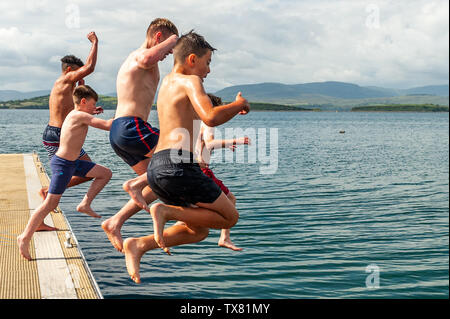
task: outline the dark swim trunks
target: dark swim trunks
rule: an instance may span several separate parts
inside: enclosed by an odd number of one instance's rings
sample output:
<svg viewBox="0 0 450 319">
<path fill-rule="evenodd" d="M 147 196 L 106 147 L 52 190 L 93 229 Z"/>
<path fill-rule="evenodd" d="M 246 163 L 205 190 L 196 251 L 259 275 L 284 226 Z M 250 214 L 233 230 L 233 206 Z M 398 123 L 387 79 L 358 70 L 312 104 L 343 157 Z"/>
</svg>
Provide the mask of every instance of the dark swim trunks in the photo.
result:
<svg viewBox="0 0 450 319">
<path fill-rule="evenodd" d="M 150 124 L 137 117 L 121 117 L 114 120 L 111 127 L 109 136 L 111 145 L 116 154 L 120 157 L 130 166 L 134 166 L 139 162 L 147 158 L 145 155 L 152 151 L 152 150 L 157 144 L 159 137 L 159 129 L 151 127 Z"/>
<path fill-rule="evenodd" d="M 165 203 L 171 205 L 188 207 L 190 204 L 203 203 L 212 203 L 221 195 L 222 191 L 216 183 L 202 172 L 199 165 L 193 158 L 193 154 L 187 151 L 181 152 L 181 150 L 167 149 L 154 154 L 147 170 L 147 176 L 149 185 L 155 194 Z"/>
<path fill-rule="evenodd" d="M 88 172 L 97 164 L 89 161 L 79 160 L 72 161 L 61 158 L 56 155 L 54 155 L 51 160 L 50 164 L 52 175 L 48 192 L 51 194 L 61 194 L 64 192 L 72 177 L 73 176 L 85 177 Z"/>
<path fill-rule="evenodd" d="M 48 154 L 49 160 L 51 160 L 53 156 L 54 156 L 58 149 L 60 144 L 60 140 L 61 128 L 48 125 L 47 126 L 43 133 L 43 144 Z M 83 148 L 80 152 L 79 158 L 85 155 L 86 153 Z"/>
</svg>

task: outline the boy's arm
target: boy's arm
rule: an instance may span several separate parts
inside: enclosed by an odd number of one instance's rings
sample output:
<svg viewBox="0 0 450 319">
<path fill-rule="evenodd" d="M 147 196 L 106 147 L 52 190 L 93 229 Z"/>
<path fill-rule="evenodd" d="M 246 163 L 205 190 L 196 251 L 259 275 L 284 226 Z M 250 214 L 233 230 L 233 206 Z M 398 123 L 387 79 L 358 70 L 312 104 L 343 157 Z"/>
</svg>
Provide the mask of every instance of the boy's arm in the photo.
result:
<svg viewBox="0 0 450 319">
<path fill-rule="evenodd" d="M 100 129 L 104 130 L 109 131 L 111 126 L 114 119 L 105 120 L 103 119 L 97 118 L 90 114 L 84 112 L 80 112 L 78 113 L 82 120 L 84 124 Z"/>
<path fill-rule="evenodd" d="M 163 59 L 170 53 L 177 42 L 178 38 L 176 35 L 172 35 L 164 41 L 148 49 L 143 50 L 136 56 L 136 60 L 140 68 L 147 69 L 156 63 Z"/>
<path fill-rule="evenodd" d="M 228 121 L 238 113 L 245 114 L 250 111 L 250 107 L 248 101 L 241 96 L 241 92 L 238 93 L 235 101 L 229 104 L 220 106 L 213 107 L 210 99 L 204 90 L 201 78 L 197 76 L 192 76 L 190 81 L 186 87 L 186 92 L 194 109 L 204 123 L 208 126 L 212 127 L 220 125 Z"/>
<path fill-rule="evenodd" d="M 98 39 L 95 32 L 91 32 L 86 36 L 92 44 L 91 50 L 84 66 L 81 67 L 75 71 L 67 73 L 65 80 L 72 83 L 82 80 L 85 77 L 90 74 L 94 71 L 97 59 L 98 43 Z"/>
</svg>

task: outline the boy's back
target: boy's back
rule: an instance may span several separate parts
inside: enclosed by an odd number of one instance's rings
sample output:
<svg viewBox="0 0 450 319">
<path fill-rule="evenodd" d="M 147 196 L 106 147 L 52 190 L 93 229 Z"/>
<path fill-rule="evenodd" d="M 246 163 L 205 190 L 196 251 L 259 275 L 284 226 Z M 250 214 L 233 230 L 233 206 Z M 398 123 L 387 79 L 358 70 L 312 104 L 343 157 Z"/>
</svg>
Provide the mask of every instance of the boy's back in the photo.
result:
<svg viewBox="0 0 450 319">
<path fill-rule="evenodd" d="M 88 130 L 88 124 L 83 120 L 88 114 L 84 112 L 76 110 L 72 110 L 67 116 L 62 126 L 61 133 L 60 146 L 56 154 L 58 156 L 68 160 L 76 160 L 84 143 Z"/>
</svg>

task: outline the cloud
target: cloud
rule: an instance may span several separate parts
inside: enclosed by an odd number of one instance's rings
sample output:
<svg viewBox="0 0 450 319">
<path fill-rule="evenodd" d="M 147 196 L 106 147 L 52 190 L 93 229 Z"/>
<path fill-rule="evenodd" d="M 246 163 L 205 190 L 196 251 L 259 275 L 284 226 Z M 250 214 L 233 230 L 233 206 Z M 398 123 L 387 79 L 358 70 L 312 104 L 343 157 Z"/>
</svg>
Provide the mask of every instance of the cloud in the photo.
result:
<svg viewBox="0 0 450 319">
<path fill-rule="evenodd" d="M 219 50 L 214 53 L 210 73 L 204 84 L 210 92 L 231 85 L 266 82 L 299 83 L 331 80 L 402 88 L 430 84 L 448 83 L 449 38 L 448 33 L 448 2 L 444 0 L 434 1 L 417 0 L 411 1 L 376 0 L 372 1 L 261 1 L 257 0 L 213 1 L 204 0 L 190 1 L 173 0 L 159 1 L 137 0 L 124 5 L 123 1 L 77 0 L 64 1 L 48 0 L 21 0 L 13 2 L 1 1 L 0 6 L 2 17 L 0 24 L 0 89 L 32 90 L 50 89 L 60 71 L 59 58 L 70 53 L 85 59 L 91 46 L 85 35 L 93 29 L 99 36 L 99 56 L 95 73 L 85 80 L 102 93 L 114 92 L 117 72 L 125 57 L 143 42 L 148 24 L 156 17 L 166 17 L 172 20 L 183 34 L 193 28 Z M 168 73 L 172 66 L 172 58 L 168 57 L 160 66 L 161 75 Z"/>
</svg>

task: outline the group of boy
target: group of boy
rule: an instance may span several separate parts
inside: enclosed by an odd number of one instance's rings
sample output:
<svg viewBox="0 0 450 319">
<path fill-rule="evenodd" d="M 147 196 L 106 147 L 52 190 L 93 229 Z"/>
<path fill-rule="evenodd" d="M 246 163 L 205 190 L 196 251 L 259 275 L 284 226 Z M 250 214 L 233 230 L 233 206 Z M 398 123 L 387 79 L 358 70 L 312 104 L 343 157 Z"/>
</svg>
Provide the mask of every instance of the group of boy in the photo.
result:
<svg viewBox="0 0 450 319">
<path fill-rule="evenodd" d="M 249 139 L 244 137 L 230 140 L 214 140 L 213 127 L 223 124 L 238 114 L 246 114 L 250 111 L 249 102 L 238 93 L 234 102 L 223 105 L 220 99 L 205 92 L 203 81 L 209 73 L 212 54 L 215 50 L 203 37 L 192 31 L 180 36 L 175 25 L 167 19 L 157 18 L 150 23 L 144 43 L 129 55 L 123 63 L 117 75 L 117 107 L 114 119 L 104 120 L 93 116 L 102 112 L 102 108 L 95 105 L 99 97 L 90 86 L 84 84 L 84 78 L 94 71 L 97 57 L 98 39 L 93 31 L 87 35 L 93 46 L 85 64 L 72 55 L 62 58 L 62 73 L 53 87 L 49 101 L 50 119 L 43 137 L 43 143 L 49 155 L 52 174 L 49 188 L 40 190 L 44 201 L 33 213 L 24 231 L 18 238 L 19 252 L 30 261 L 29 245 L 34 231 L 56 230 L 44 224 L 44 217 L 56 208 L 65 189 L 93 179 L 88 191 L 76 210 L 97 218 L 101 217 L 91 209 L 91 202 L 113 176 L 109 169 L 93 162 L 82 148 L 89 126 L 109 131 L 110 142 L 113 149 L 139 176 L 125 182 L 122 187 L 131 197 L 118 213 L 103 222 L 102 227 L 112 245 L 125 254 L 126 266 L 131 279 L 140 284 L 139 266 L 141 258 L 148 250 L 160 248 L 170 255 L 169 247 L 198 242 L 208 237 L 210 228 L 222 230 L 219 245 L 235 250 L 242 250 L 233 244 L 230 238 L 230 229 L 237 223 L 239 215 L 235 207 L 236 198 L 214 175 L 209 166 L 210 154 L 214 149 L 228 147 L 233 150 L 239 144 L 250 144 Z M 146 210 L 152 215 L 154 231 L 152 235 L 122 240 L 121 229 L 125 221 L 142 209 Z M 171 72 L 163 79 L 158 93 L 157 106 L 160 129 L 153 127 L 147 122 L 160 79 L 158 63 L 173 53 L 174 65 Z M 175 225 L 165 228 L 167 221 L 176 221 Z M 161 202 L 147 206 L 158 198 Z M 196 138 L 192 138 L 194 132 L 201 132 Z M 201 128 L 195 127 L 201 121 Z"/>
</svg>

